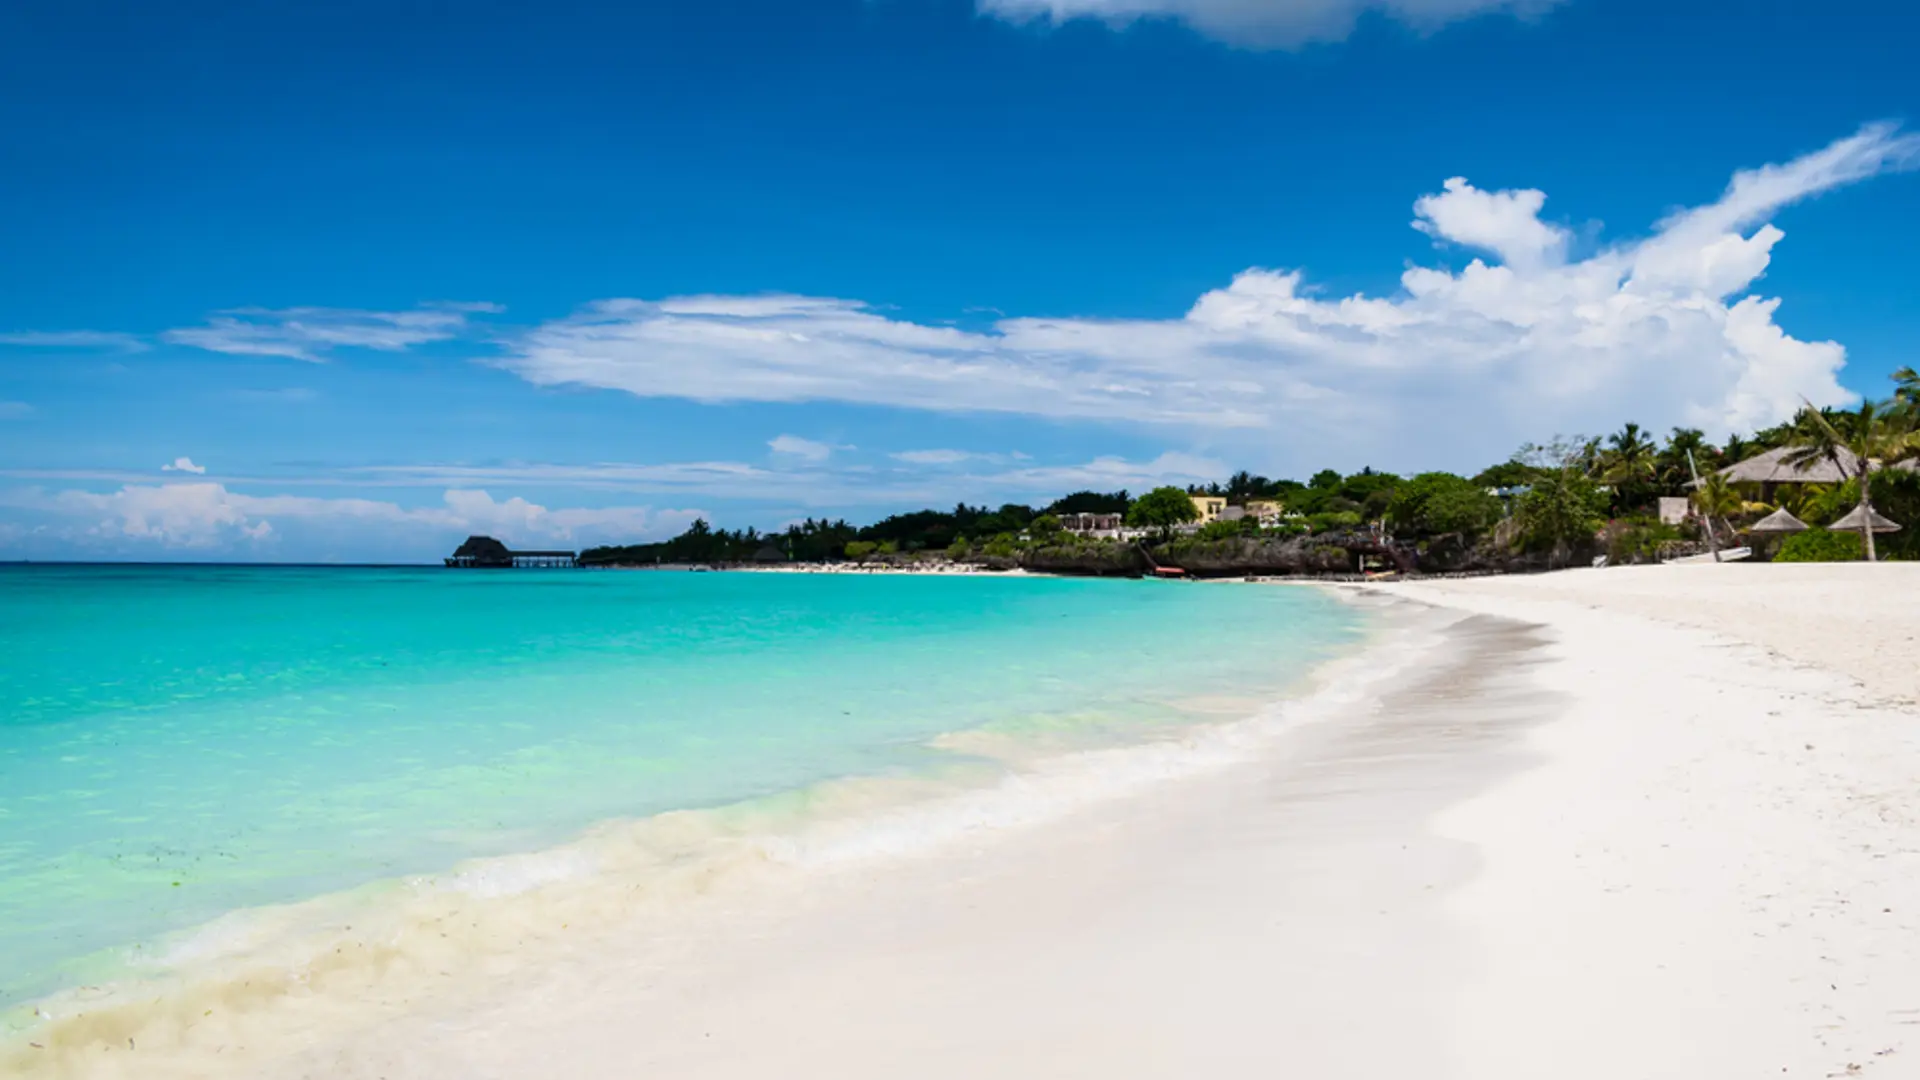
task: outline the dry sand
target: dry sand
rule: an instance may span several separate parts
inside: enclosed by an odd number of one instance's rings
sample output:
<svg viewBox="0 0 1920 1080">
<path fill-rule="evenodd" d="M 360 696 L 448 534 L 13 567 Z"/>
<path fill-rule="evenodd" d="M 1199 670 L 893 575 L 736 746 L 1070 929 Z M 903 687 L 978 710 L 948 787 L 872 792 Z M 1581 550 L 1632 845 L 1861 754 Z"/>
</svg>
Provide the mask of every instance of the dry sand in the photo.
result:
<svg viewBox="0 0 1920 1080">
<path fill-rule="evenodd" d="M 1435 820 L 1438 832 L 1475 844 L 1484 866 L 1446 905 L 1477 939 L 1475 973 L 1455 990 L 1454 1076 L 1737 1077 L 1920 1076 L 1920 715 L 1915 708 L 1920 565 L 1889 565 L 1648 567 L 1394 587 L 1398 595 L 1548 625 L 1555 639 L 1536 679 L 1571 705 L 1527 739 L 1542 764 Z"/>
<path fill-rule="evenodd" d="M 901 853 L 718 885 L 675 919 L 520 954 L 435 995 L 379 994 L 356 1013 L 319 1001 L 283 1003 L 245 1024 L 175 1038 L 151 1052 L 66 1057 L 76 1074 L 432 1078 L 1066 1077 L 1645 1078 L 1920 1076 L 1920 718 L 1914 707 L 1920 566 L 1691 566 L 1349 588 L 1358 603 L 1395 603 L 1431 640 L 1383 690 L 1323 700 L 1320 720 L 1267 730 L 1233 754 L 1193 757 L 1186 765 L 1012 828 L 984 821 L 946 841 Z"/>
</svg>

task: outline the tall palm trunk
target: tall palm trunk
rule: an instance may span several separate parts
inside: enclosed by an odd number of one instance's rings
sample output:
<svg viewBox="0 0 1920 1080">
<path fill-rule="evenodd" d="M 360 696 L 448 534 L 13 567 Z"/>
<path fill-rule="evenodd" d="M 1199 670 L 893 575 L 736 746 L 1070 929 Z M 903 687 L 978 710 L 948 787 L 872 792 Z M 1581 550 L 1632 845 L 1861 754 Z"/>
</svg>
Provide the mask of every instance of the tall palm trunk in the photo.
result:
<svg viewBox="0 0 1920 1080">
<path fill-rule="evenodd" d="M 1860 494 L 1859 505 L 1862 515 L 1862 532 L 1867 562 L 1877 562 L 1877 556 L 1872 523 L 1873 512 L 1871 506 L 1869 489 L 1871 464 L 1863 459 L 1860 475 Z"/>
</svg>

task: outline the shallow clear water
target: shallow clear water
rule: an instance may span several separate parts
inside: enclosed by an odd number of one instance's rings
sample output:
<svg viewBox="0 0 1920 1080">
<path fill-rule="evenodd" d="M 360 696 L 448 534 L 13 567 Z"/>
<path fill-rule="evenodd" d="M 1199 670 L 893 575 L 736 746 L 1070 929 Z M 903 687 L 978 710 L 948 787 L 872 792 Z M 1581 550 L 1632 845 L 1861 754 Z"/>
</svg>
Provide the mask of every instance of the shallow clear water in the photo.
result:
<svg viewBox="0 0 1920 1080">
<path fill-rule="evenodd" d="M 985 728 L 1046 741 L 1112 742 L 1139 739 L 1273 697 L 1361 633 L 1357 614 L 1313 590 L 1063 579 L 765 574 L 501 572 L 383 569 L 0 566 L 0 1005 L 118 974 L 152 942 L 239 908 L 290 901 L 390 877 L 442 870 L 465 858 L 547 848 L 597 821 L 738 802 L 837 778 L 928 770 L 954 758 L 932 746 L 936 735 Z"/>
</svg>

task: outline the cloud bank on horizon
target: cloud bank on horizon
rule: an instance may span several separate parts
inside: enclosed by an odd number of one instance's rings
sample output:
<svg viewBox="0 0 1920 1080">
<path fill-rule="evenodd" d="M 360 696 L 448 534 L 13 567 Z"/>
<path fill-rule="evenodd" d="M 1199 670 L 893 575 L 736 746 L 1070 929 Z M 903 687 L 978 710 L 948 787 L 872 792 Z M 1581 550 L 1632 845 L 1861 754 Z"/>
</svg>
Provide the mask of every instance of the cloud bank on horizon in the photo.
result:
<svg viewBox="0 0 1920 1080">
<path fill-rule="evenodd" d="M 1075 465 L 1020 465 L 982 470 L 962 467 L 992 456 L 948 451 L 917 451 L 894 455 L 910 467 L 842 473 L 821 468 L 826 458 L 803 455 L 801 468 L 771 468 L 740 463 L 453 466 L 382 466 L 361 468 L 343 482 L 440 491 L 436 501 L 416 506 L 367 497 L 248 493 L 228 486 L 255 483 L 245 479 L 151 483 L 109 474 L 69 475 L 62 478 L 123 481 L 115 491 L 22 489 L 0 490 L 0 507 L 67 524 L 30 530 L 0 522 L 0 541 L 25 539 L 31 531 L 68 545 L 124 553 L 152 546 L 189 554 L 272 558 L 280 553 L 286 524 L 302 530 L 303 551 L 350 551 L 370 531 L 379 533 L 390 548 L 432 557 L 447 536 L 477 533 L 583 547 L 674 535 L 697 518 L 714 519 L 706 510 L 629 505 L 551 508 L 518 496 L 499 500 L 479 485 L 539 484 L 627 492 L 642 491 L 689 499 L 723 491 L 732 497 L 826 506 L 863 498 L 923 505 L 952 497 L 988 502 L 1010 497 L 1046 498 L 1077 489 L 1144 489 L 1159 483 L 1199 483 L 1222 476 L 1228 466 L 1219 460 L 1173 451 L 1141 462 L 1108 455 Z M 162 466 L 163 471 L 205 472 L 176 465 Z M 936 480 L 926 470 L 948 467 Z"/>
<path fill-rule="evenodd" d="M 1546 11 L 1563 0 L 978 0 L 978 9 L 985 14 L 1015 22 L 1045 21 L 1055 23 L 1087 18 L 1118 27 L 1145 19 L 1173 19 L 1222 42 L 1252 48 L 1289 48 L 1315 42 L 1339 41 L 1350 34 L 1362 13 L 1376 12 L 1419 30 L 1431 30 L 1447 23 L 1484 14 L 1503 13 L 1524 16 Z"/>
<path fill-rule="evenodd" d="M 954 413 L 991 413 L 1176 428 L 1260 444 L 1284 459 L 1333 444 L 1379 460 L 1444 446 L 1446 461 L 1498 459 L 1523 442 L 1557 432 L 1608 430 L 1630 415 L 1655 428 L 1686 424 L 1719 434 L 1779 423 L 1805 400 L 1835 406 L 1854 399 L 1836 378 L 1847 357 L 1842 344 L 1796 340 L 1773 320 L 1780 301 L 1751 293 L 1785 234 L 1767 219 L 1789 204 L 1920 161 L 1920 137 L 1877 123 L 1790 162 L 1737 172 L 1718 201 L 1669 215 L 1646 237 L 1575 256 L 1571 231 L 1542 217 L 1548 196 L 1537 190 L 1485 191 L 1458 177 L 1413 202 L 1413 225 L 1440 245 L 1478 253 L 1459 271 L 1416 265 L 1403 271 L 1399 296 L 1320 297 L 1300 270 L 1247 269 L 1173 320 L 1010 317 L 981 332 L 892 318 L 857 300 L 786 295 L 603 300 L 513 337 L 496 363 L 536 385 L 589 387 L 712 403 L 832 401 Z"/>
<path fill-rule="evenodd" d="M 280 535 L 273 522 L 296 522 L 318 531 L 322 543 L 328 533 L 350 544 L 356 531 L 375 526 L 395 537 L 434 543 L 449 533 L 493 533 L 518 539 L 566 542 L 602 541 L 677 532 L 703 513 L 696 510 L 662 510 L 636 506 L 550 509 L 517 496 L 502 501 L 478 489 L 446 489 L 437 505 L 409 507 L 385 500 L 281 494 L 257 495 L 234 491 L 221 482 L 197 481 L 160 484 L 127 484 L 112 492 L 69 490 L 52 493 L 33 488 L 0 495 L 0 506 L 82 521 L 79 531 L 66 533 L 67 540 L 92 540 L 109 546 L 131 540 L 190 552 L 232 550 L 237 543 L 251 555 L 267 554 Z"/>
</svg>

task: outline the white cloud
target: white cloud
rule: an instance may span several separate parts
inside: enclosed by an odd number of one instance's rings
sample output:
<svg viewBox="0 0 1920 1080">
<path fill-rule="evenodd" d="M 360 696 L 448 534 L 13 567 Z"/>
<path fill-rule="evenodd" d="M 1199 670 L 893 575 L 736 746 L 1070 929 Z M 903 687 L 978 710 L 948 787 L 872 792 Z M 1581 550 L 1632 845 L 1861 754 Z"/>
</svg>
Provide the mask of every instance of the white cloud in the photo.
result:
<svg viewBox="0 0 1920 1080">
<path fill-rule="evenodd" d="M 29 418 L 34 415 L 36 410 L 29 403 L 10 401 L 0 401 L 0 420 L 16 420 Z"/>
<path fill-rule="evenodd" d="M 1143 19 L 1175 19 L 1206 35 L 1236 45 L 1251 47 L 1292 47 L 1311 42 L 1336 41 L 1348 36 L 1362 12 L 1377 12 L 1424 31 L 1450 22 L 1494 11 L 1525 15 L 1546 10 L 1561 0 L 977 0 L 980 12 L 1017 22 L 1093 19 L 1118 27 Z"/>
<path fill-rule="evenodd" d="M 190 458 L 184 456 L 175 459 L 172 463 L 162 466 L 162 471 L 189 473 L 199 475 L 203 474 L 207 471 L 205 467 L 194 463 Z"/>
<path fill-rule="evenodd" d="M 947 449 L 922 450 L 898 452 L 888 455 L 894 459 L 909 464 L 935 466 L 955 465 L 989 456 L 966 451 Z"/>
<path fill-rule="evenodd" d="M 1026 467 L 994 475 L 992 481 L 996 487 L 1042 495 L 1062 495 L 1078 490 L 1092 489 L 1105 491 L 1127 489 L 1138 492 L 1166 484 L 1184 485 L 1222 480 L 1230 471 L 1226 463 L 1209 457 L 1179 452 L 1167 452 L 1149 461 L 1135 462 L 1112 456 L 1103 456 L 1081 465 Z"/>
<path fill-rule="evenodd" d="M 959 498 L 994 501 L 1010 495 L 1056 495 L 1080 486 L 1120 487 L 1224 479 L 1229 471 L 1223 463 L 1200 455 L 1174 452 L 1143 462 L 1108 456 L 1088 462 L 1035 466 L 1026 454 L 989 454 L 958 451 L 908 452 L 892 455 L 902 465 L 888 468 L 855 467 L 835 468 L 814 461 L 777 469 L 736 462 L 551 464 L 374 466 L 348 470 L 346 482 L 383 486 L 535 485 L 608 491 L 670 492 L 680 497 L 817 506 L 904 507 L 947 503 Z M 0 473 L 25 479 L 120 480 L 120 474 L 62 470 L 13 470 Z M 927 465 L 943 465 L 936 474 Z"/>
<path fill-rule="evenodd" d="M 851 300 L 777 296 L 602 301 L 519 336 L 499 363 L 538 385 L 576 384 L 709 402 L 830 400 L 951 412 L 1002 412 L 1054 418 L 1174 425 L 1270 461 L 1342 465 L 1488 461 L 1549 433 L 1610 429 L 1629 418 L 1656 428 L 1687 422 L 1719 431 L 1768 424 L 1791 414 L 1804 396 L 1821 405 L 1851 400 L 1835 379 L 1846 352 L 1836 343 L 1797 341 L 1772 322 L 1777 302 L 1744 294 L 1766 269 L 1783 234 L 1764 219 L 1789 203 L 1883 172 L 1911 167 L 1920 156 L 1920 138 L 1878 124 L 1785 165 L 1738 173 L 1719 201 L 1668 217 L 1648 237 L 1571 259 L 1565 231 L 1538 218 L 1546 197 L 1535 191 L 1482 192 L 1461 180 L 1415 202 L 1416 225 L 1436 239 L 1492 252 L 1457 271 L 1411 266 L 1395 296 L 1320 298 L 1297 271 L 1250 269 L 1170 320 L 1002 319 L 986 333 L 903 321 Z"/>
<path fill-rule="evenodd" d="M 793 457 L 810 462 L 823 462 L 829 459 L 838 447 L 833 445 L 783 433 L 767 443 L 774 454 Z"/>
<path fill-rule="evenodd" d="M 1461 176 L 1446 180 L 1443 193 L 1424 196 L 1416 200 L 1413 227 L 1438 239 L 1491 252 L 1511 267 L 1531 269 L 1563 261 L 1570 237 L 1565 230 L 1538 220 L 1547 197 L 1539 190 L 1487 192 L 1475 188 Z"/>
<path fill-rule="evenodd" d="M 84 330 L 72 331 L 34 331 L 0 334 L 0 345 L 35 348 L 80 349 L 101 349 L 125 352 L 139 352 L 149 348 L 148 344 L 135 335 L 125 333 Z"/>
<path fill-rule="evenodd" d="M 479 303 L 443 303 L 397 312 L 305 307 L 282 309 L 243 308 L 222 312 L 209 319 L 207 326 L 169 330 L 161 336 L 168 342 L 226 354 L 280 357 L 323 363 L 330 351 L 345 347 L 397 352 L 422 344 L 454 338 L 467 328 L 470 315 L 503 311 L 498 305 Z"/>
<path fill-rule="evenodd" d="M 950 467 L 969 463 L 990 464 L 1003 464 L 1031 460 L 1030 455 L 1018 451 L 1004 452 L 969 451 L 954 449 L 924 449 L 890 453 L 888 457 L 904 464 L 926 467 Z"/>
<path fill-rule="evenodd" d="M 0 505 L 79 519 L 86 523 L 84 534 L 96 539 L 144 541 L 164 548 L 207 549 L 255 545 L 282 537 L 288 524 L 352 530 L 364 539 L 368 530 L 384 530 L 383 539 L 392 541 L 396 533 L 456 538 L 471 533 L 488 533 L 517 544 L 552 542 L 571 544 L 652 537 L 677 532 L 702 512 L 629 506 L 550 509 L 519 497 L 497 500 L 484 490 L 448 489 L 438 505 L 407 507 L 391 502 L 359 498 L 331 498 L 282 494 L 258 495 L 235 492 L 218 482 L 183 482 L 154 485 L 128 484 L 113 492 L 69 490 L 48 496 L 35 490 L 10 492 Z"/>
</svg>

